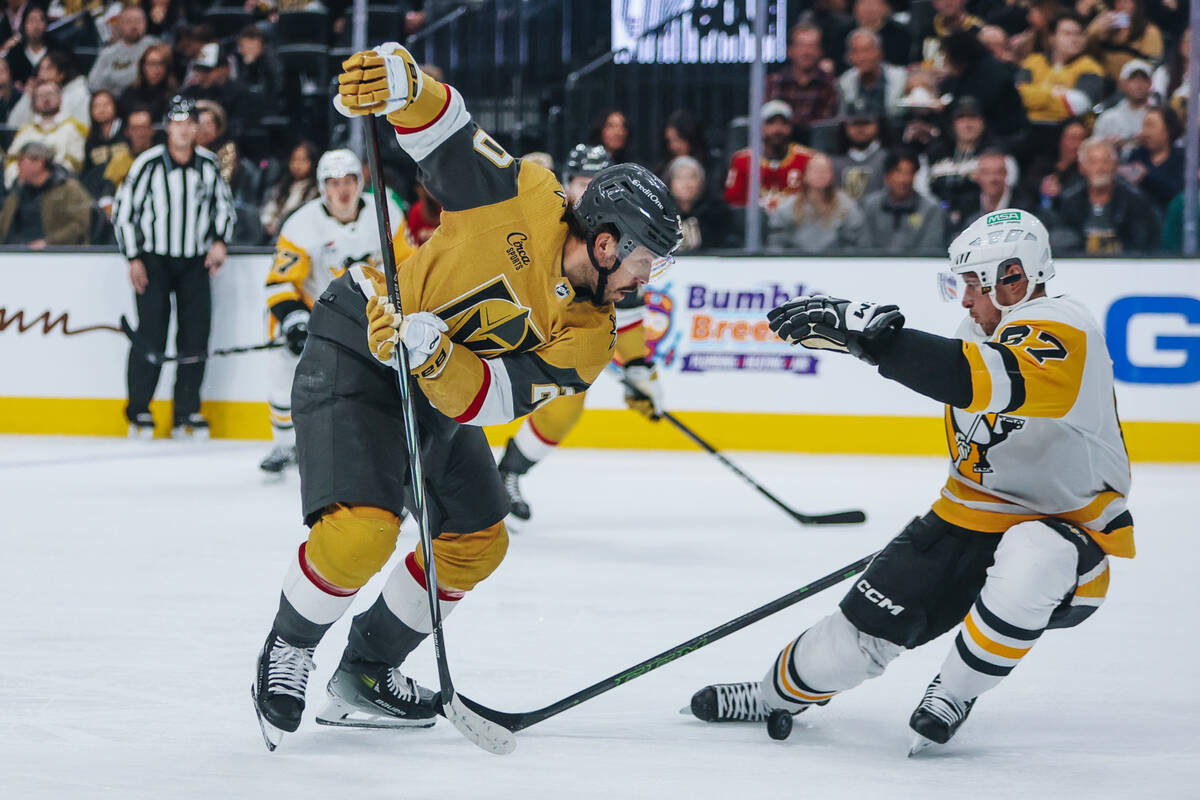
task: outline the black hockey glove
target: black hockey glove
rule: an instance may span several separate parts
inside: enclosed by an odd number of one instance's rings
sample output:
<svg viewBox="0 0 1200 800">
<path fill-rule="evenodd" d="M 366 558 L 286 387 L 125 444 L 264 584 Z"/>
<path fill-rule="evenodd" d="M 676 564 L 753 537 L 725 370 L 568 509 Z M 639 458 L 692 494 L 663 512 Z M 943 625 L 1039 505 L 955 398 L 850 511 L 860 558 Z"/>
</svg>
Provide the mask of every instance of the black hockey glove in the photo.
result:
<svg viewBox="0 0 1200 800">
<path fill-rule="evenodd" d="M 775 308 L 767 314 L 771 330 L 789 344 L 799 344 L 809 349 L 824 349 L 848 353 L 872 365 L 879 363 L 871 350 L 883 342 L 904 325 L 904 317 L 896 305 L 881 305 L 867 301 L 851 301 L 819 295 L 798 297 Z"/>
<path fill-rule="evenodd" d="M 287 315 L 282 322 L 282 330 L 287 342 L 288 349 L 295 355 L 299 356 L 302 352 L 308 335 L 307 326 L 310 316 L 308 311 L 297 310 Z"/>
</svg>

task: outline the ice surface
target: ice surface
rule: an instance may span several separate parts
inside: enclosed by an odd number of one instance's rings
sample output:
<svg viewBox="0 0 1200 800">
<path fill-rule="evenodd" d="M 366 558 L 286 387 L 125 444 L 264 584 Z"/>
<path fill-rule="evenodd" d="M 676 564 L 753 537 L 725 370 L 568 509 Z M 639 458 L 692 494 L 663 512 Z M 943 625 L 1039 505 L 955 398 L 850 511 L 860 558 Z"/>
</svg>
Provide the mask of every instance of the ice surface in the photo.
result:
<svg viewBox="0 0 1200 800">
<path fill-rule="evenodd" d="M 769 741 L 763 726 L 714 726 L 677 714 L 695 689 L 709 682 L 760 678 L 784 643 L 835 606 L 845 584 L 523 732 L 514 755 L 497 758 L 474 748 L 443 720 L 433 730 L 388 732 L 320 728 L 310 720 L 345 638 L 347 616 L 319 647 L 307 721 L 272 754 L 264 749 L 249 701 L 253 661 L 269 627 L 288 560 L 302 538 L 296 476 L 266 484 L 257 470 L 263 444 L 0 437 L 0 494 L 6 514 L 0 530 L 0 798 L 733 798 L 1190 797 L 1200 794 L 1200 697 L 1195 680 L 1199 651 L 1193 614 L 1197 543 L 1193 506 L 1200 466 L 1136 465 L 1132 501 L 1141 552 L 1135 561 L 1116 560 L 1109 602 L 1083 627 L 1048 633 L 1012 677 L 980 701 L 970 721 L 941 755 L 907 760 L 907 716 L 946 653 L 949 636 L 896 661 L 885 676 L 800 717 L 788 742 Z M 870 522 L 858 527 L 800 528 L 705 454 L 565 450 L 525 480 L 536 519 L 512 541 L 504 566 L 465 601 L 446 624 L 450 663 L 458 691 L 495 708 L 517 712 L 541 707 L 872 552 L 932 501 L 945 473 L 941 459 L 736 454 L 746 470 L 805 512 L 866 508 Z M 427 642 L 407 662 L 411 675 L 436 687 L 432 650 Z M 379 576 L 359 595 L 356 611 L 375 598 Z M 406 527 L 397 554 L 410 551 L 416 535 Z"/>
</svg>

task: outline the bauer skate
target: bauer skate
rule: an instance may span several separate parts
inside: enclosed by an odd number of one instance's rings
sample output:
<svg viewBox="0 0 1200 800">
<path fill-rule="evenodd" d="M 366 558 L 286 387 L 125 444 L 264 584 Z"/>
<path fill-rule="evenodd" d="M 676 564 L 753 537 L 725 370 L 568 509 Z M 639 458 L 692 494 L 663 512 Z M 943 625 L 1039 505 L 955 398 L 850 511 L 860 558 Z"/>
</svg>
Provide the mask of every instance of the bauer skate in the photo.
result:
<svg viewBox="0 0 1200 800">
<path fill-rule="evenodd" d="M 251 688 L 257 718 L 268 750 L 275 750 L 284 734 L 293 732 L 298 728 L 305 706 L 305 691 L 308 678 L 314 666 L 313 657 L 315 647 L 302 648 L 290 645 L 272 629 L 257 660 L 255 682 Z"/>
<path fill-rule="evenodd" d="M 280 445 L 273 448 L 269 454 L 262 461 L 259 466 L 262 471 L 272 475 L 280 474 L 289 466 L 297 464 L 296 446 L 288 446 Z"/>
<path fill-rule="evenodd" d="M 521 492 L 519 481 L 522 476 L 517 473 L 501 469 L 500 473 L 510 504 L 510 510 L 509 517 L 520 522 L 527 522 L 531 517 L 531 509 Z"/>
<path fill-rule="evenodd" d="M 909 725 L 916 734 L 913 738 L 909 752 L 910 757 L 915 755 L 936 744 L 940 745 L 948 742 L 965 720 L 973 707 L 976 699 L 960 700 L 949 693 L 942 686 L 940 674 L 929 685 L 921 702 L 911 715 Z"/>
<path fill-rule="evenodd" d="M 436 721 L 435 694 L 386 664 L 358 659 L 352 651 L 347 651 L 327 686 L 329 705 L 316 716 L 319 724 L 335 726 L 389 729 L 393 728 L 432 727 Z"/>
</svg>

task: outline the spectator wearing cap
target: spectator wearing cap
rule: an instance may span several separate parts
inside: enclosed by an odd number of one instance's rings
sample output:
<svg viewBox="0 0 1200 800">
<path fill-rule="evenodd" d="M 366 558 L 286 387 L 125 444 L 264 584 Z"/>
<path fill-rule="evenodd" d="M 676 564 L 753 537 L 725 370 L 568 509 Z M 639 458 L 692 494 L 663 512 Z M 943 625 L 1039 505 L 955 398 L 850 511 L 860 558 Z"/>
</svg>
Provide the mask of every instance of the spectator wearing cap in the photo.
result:
<svg viewBox="0 0 1200 800">
<path fill-rule="evenodd" d="M 37 84 L 33 90 L 33 105 L 34 119 L 20 128 L 17 132 L 10 147 L 5 174 L 5 184 L 10 187 L 17 176 L 16 154 L 28 142 L 36 141 L 45 144 L 54 155 L 54 160 L 74 175 L 82 165 L 87 131 L 83 123 L 68 114 L 61 107 L 62 93 L 58 85 L 48 80 Z"/>
<path fill-rule="evenodd" d="M 139 338 L 159 352 L 165 348 L 174 294 L 178 326 L 176 349 L 181 356 L 207 352 L 211 318 L 210 279 L 225 261 L 226 245 L 233 235 L 234 211 L 232 197 L 212 154 L 195 146 L 198 130 L 194 101 L 177 96 L 168 107 L 166 144 L 152 146 L 135 160 L 115 199 L 114 220 L 118 243 L 130 266 L 130 279 L 136 295 Z M 131 347 L 127 372 L 129 399 L 126 412 L 134 436 L 152 435 L 153 425 L 148 406 L 157 385 L 160 368 Z M 178 436 L 207 435 L 208 424 L 200 414 L 200 389 L 204 372 L 204 361 L 194 364 L 182 364 L 177 367 L 174 396 L 174 426 Z"/>
<path fill-rule="evenodd" d="M 1015 195 L 1009 173 L 1011 166 L 1011 157 L 999 150 L 985 150 L 975 160 L 975 170 L 971 177 L 975 191 L 960 193 L 948 208 L 948 222 L 952 235 L 964 229 L 981 216 L 1005 208 L 1016 208 L 1033 211 L 1026 199 Z"/>
<path fill-rule="evenodd" d="M 224 109 L 226 117 L 226 127 L 230 136 L 235 139 L 241 136 L 246 127 L 249 110 L 245 101 L 247 95 L 239 84 L 231 80 L 231 61 L 221 53 L 220 45 L 210 41 L 202 47 L 191 65 L 191 69 L 180 94 L 195 101 L 213 101 Z"/>
<path fill-rule="evenodd" d="M 113 42 L 101 50 L 88 76 L 88 86 L 92 92 L 106 90 L 117 96 L 134 82 L 138 75 L 138 65 L 144 51 L 160 42 L 146 33 L 147 23 L 145 12 L 139 6 L 128 6 L 112 20 Z"/>
<path fill-rule="evenodd" d="M 832 118 L 836 115 L 837 101 L 837 91 L 834 77 L 820 66 L 822 55 L 820 28 L 809 24 L 798 24 L 789 29 L 787 53 L 789 64 L 783 69 L 768 75 L 766 82 L 765 100 L 781 100 L 790 107 L 792 126 L 805 127 L 816 121 Z"/>
<path fill-rule="evenodd" d="M 892 16 L 892 9 L 887 0 L 855 0 L 853 7 L 853 15 L 858 27 L 865 29 L 877 34 L 882 44 L 885 63 L 901 66 L 907 65 L 911 60 L 912 36 L 907 27 L 897 22 Z"/>
<path fill-rule="evenodd" d="M 1168 107 L 1149 108 L 1144 117 L 1142 129 L 1137 139 L 1138 145 L 1130 154 L 1127 163 L 1118 170 L 1122 176 L 1154 202 L 1160 212 L 1165 212 L 1172 199 L 1183 190 L 1186 161 L 1183 148 L 1174 143 L 1183 135 L 1183 125 L 1173 110 Z"/>
<path fill-rule="evenodd" d="M 1109 141 L 1092 136 L 1081 144 L 1079 150 L 1079 163 L 1084 182 L 1065 191 L 1060 200 L 1056 223 L 1052 229 L 1052 242 L 1056 253 L 1094 255 L 1150 252 L 1159 242 L 1159 219 L 1155 205 L 1140 192 L 1117 175 L 1118 158 L 1116 149 Z"/>
<path fill-rule="evenodd" d="M 918 185 L 928 185 L 930 193 L 948 209 L 962 205 L 962 195 L 975 196 L 980 190 L 974 179 L 980 153 L 994 146 L 978 103 L 973 97 L 960 97 L 951 108 L 951 135 L 941 139 L 930 149 L 928 175 L 918 176 Z M 1019 176 L 1016 161 L 1010 157 L 1006 173 L 1010 187 L 1016 184 Z"/>
<path fill-rule="evenodd" d="M 945 105 L 942 99 L 924 81 L 930 74 L 927 70 L 919 69 L 910 73 L 908 83 L 911 88 L 901 99 L 899 104 L 904 112 L 901 142 L 904 146 L 923 157 L 928 150 L 942 139 Z"/>
<path fill-rule="evenodd" d="M 45 143 L 29 142 L 21 146 L 16 161 L 16 184 L 0 206 L 0 242 L 7 244 L 23 244 L 36 251 L 52 245 L 86 245 L 90 219 L 91 198 L 81 184 L 54 162 L 54 154 Z"/>
<path fill-rule="evenodd" d="M 944 253 L 946 241 L 946 215 L 940 205 L 917 192 L 914 184 L 918 165 L 917 156 L 910 151 L 898 150 L 890 153 L 884 165 L 884 189 L 868 196 L 861 204 L 864 217 L 862 246 L 887 253 L 924 254 Z"/>
<path fill-rule="evenodd" d="M 730 246 L 731 219 L 728 207 L 710 192 L 706 191 L 706 176 L 704 167 L 697 159 L 689 155 L 680 155 L 671 160 L 666 167 L 664 179 L 679 208 L 683 238 L 678 252 L 692 252 L 703 249 L 721 248 Z"/>
<path fill-rule="evenodd" d="M 883 166 L 887 153 L 883 146 L 881 124 L 881 110 L 863 98 L 856 98 L 846 108 L 842 125 L 842 143 L 841 154 L 833 158 L 836 182 L 852 201 L 859 202 L 867 195 L 883 188 Z"/>
<path fill-rule="evenodd" d="M 1055 21 L 1047 53 L 1032 53 L 1022 63 L 1017 79 L 1019 92 L 1030 119 L 1035 122 L 1059 122 L 1088 111 L 1102 96 L 1104 87 L 1103 67 L 1084 52 L 1086 42 L 1082 20 L 1076 15 L 1066 12 Z"/>
<path fill-rule="evenodd" d="M 786 102 L 776 99 L 765 102 L 761 110 L 762 128 L 762 159 L 760 167 L 760 189 L 759 204 L 769 209 L 774 207 L 783 196 L 800 192 L 804 170 L 813 151 L 789 141 L 793 122 L 792 109 Z M 733 154 L 725 182 L 724 199 L 730 207 L 743 208 L 748 204 L 751 157 L 750 148 L 745 148 Z"/>
<path fill-rule="evenodd" d="M 1122 151 L 1140 134 L 1151 94 L 1151 66 L 1138 58 L 1127 62 L 1122 68 L 1120 76 L 1120 87 L 1123 97 L 1119 102 L 1102 112 L 1096 120 L 1092 135 L 1108 139 Z"/>
<path fill-rule="evenodd" d="M 832 159 L 823 153 L 814 153 L 804 174 L 802 192 L 784 198 L 768 216 L 767 245 L 799 253 L 814 254 L 837 252 L 859 247 L 864 225 L 863 210 L 836 184 Z"/>
<path fill-rule="evenodd" d="M 888 116 L 898 116 L 901 112 L 899 102 L 904 93 L 906 78 L 905 68 L 884 63 L 881 41 L 877 34 L 864 28 L 857 28 L 848 35 L 846 48 L 847 58 L 852 67 L 838 78 L 839 109 L 843 117 L 849 103 L 858 98 L 863 98 L 875 106 L 885 109 Z"/>
<path fill-rule="evenodd" d="M 1114 0 L 1111 10 L 1104 10 L 1095 17 L 1087 27 L 1087 41 L 1089 48 L 1096 52 L 1107 76 L 1117 80 L 1126 62 L 1136 58 L 1152 63 L 1159 61 L 1163 53 L 1163 37 L 1158 27 L 1147 20 L 1142 0 Z"/>
</svg>

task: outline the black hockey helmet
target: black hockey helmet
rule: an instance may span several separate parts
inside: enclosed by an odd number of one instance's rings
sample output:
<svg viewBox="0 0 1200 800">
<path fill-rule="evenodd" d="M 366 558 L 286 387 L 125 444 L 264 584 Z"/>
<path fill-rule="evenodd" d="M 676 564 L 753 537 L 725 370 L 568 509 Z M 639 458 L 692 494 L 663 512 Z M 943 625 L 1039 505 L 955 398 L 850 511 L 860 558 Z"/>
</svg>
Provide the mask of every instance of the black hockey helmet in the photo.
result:
<svg viewBox="0 0 1200 800">
<path fill-rule="evenodd" d="M 592 146 L 581 143 L 574 146 L 568 156 L 564 167 L 562 180 L 565 185 L 576 177 L 594 178 L 599 172 L 613 164 L 607 152 L 603 147 L 598 145 Z"/>
<path fill-rule="evenodd" d="M 682 240 L 680 213 L 676 203 L 664 183 L 648 169 L 633 163 L 611 165 L 600 171 L 584 191 L 574 207 L 575 216 L 587 232 L 587 250 L 590 261 L 599 274 L 595 296 L 597 300 L 603 297 L 608 277 L 619 269 L 623 260 L 640 246 L 645 246 L 655 257 L 651 270 L 651 280 L 658 278 L 673 261 L 673 254 Z M 617 258 L 612 267 L 604 268 L 595 260 L 594 245 L 596 237 L 607 230 L 616 230 Z"/>
</svg>

